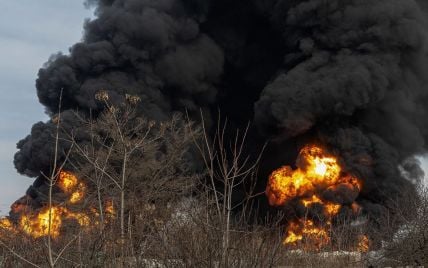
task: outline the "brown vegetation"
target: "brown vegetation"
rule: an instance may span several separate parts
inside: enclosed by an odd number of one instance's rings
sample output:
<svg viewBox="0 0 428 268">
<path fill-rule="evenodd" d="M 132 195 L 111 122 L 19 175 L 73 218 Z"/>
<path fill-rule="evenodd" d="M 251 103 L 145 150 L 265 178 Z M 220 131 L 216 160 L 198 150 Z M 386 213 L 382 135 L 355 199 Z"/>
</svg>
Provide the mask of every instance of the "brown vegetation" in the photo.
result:
<svg viewBox="0 0 428 268">
<path fill-rule="evenodd" d="M 73 145 L 64 162 L 54 166 L 52 174 L 45 177 L 49 188 L 49 209 L 56 201 L 51 189 L 58 183 L 59 170 L 71 166 L 78 177 L 87 182 L 85 199 L 70 206 L 73 211 L 92 210 L 95 224 L 89 228 L 82 227 L 73 219 L 66 220 L 60 231 L 61 235 L 54 237 L 51 232 L 51 222 L 46 236 L 34 238 L 3 223 L 0 229 L 0 267 L 7 267 L 278 267 L 285 266 L 328 267 L 363 267 L 369 263 L 364 253 L 343 253 L 348 247 L 360 243 L 349 238 L 364 233 L 365 223 L 353 226 L 348 218 L 336 223 L 330 235 L 335 244 L 328 253 L 307 252 L 300 250 L 291 250 L 283 245 L 283 230 L 281 215 L 273 219 L 256 221 L 247 211 L 254 211 L 253 198 L 263 193 L 253 192 L 259 157 L 250 158 L 242 153 L 246 140 L 246 130 L 236 132 L 236 140 L 225 140 L 226 125 L 217 125 L 217 132 L 209 138 L 203 119 L 200 127 L 178 116 L 162 123 L 149 121 L 135 113 L 134 106 L 140 100 L 127 95 L 127 103 L 117 107 L 108 102 L 108 96 L 101 94 L 97 98 L 105 104 L 107 110 L 95 120 L 82 119 L 82 125 L 90 137 L 91 144 L 81 144 L 77 142 L 76 133 L 59 134 L 61 130 L 61 116 L 57 117 L 58 133 L 56 139 L 65 139 Z M 385 258 L 377 260 L 377 264 L 384 263 L 423 265 L 427 263 L 428 200 L 426 192 L 413 204 L 419 215 L 409 223 L 409 230 L 395 242 L 388 244 L 383 255 Z M 200 172 L 195 174 L 193 165 L 199 161 L 191 158 L 190 150 L 200 153 Z M 246 195 L 238 202 L 232 201 L 232 193 L 237 190 L 243 191 Z"/>
</svg>

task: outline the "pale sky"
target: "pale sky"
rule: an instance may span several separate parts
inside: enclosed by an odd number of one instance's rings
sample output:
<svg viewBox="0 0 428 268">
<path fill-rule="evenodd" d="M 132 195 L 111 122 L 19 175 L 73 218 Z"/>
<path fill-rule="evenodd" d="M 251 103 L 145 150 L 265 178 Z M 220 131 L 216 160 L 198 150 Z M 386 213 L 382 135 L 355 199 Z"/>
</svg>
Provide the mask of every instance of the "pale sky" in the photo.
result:
<svg viewBox="0 0 428 268">
<path fill-rule="evenodd" d="M 35 87 L 35 81 L 38 69 L 47 61 L 50 55 L 59 51 L 67 53 L 70 46 L 80 40 L 82 33 L 82 26 L 85 18 L 91 17 L 92 11 L 84 8 L 82 0 L 0 0 L 0 90 L 1 94 L 0 103 L 0 215 L 7 213 L 12 202 L 23 195 L 34 179 L 21 176 L 17 173 L 13 165 L 13 156 L 16 151 L 16 142 L 23 138 L 30 133 L 31 126 L 38 121 L 48 120 L 42 107 L 38 102 Z M 424 160 L 424 166 L 428 166 L 428 161 Z"/>
<path fill-rule="evenodd" d="M 84 19 L 92 16 L 92 11 L 84 8 L 83 0 L 0 0 L 0 115 L 0 215 L 7 213 L 12 202 L 23 195 L 34 179 L 21 176 L 17 173 L 13 165 L 13 156 L 16 151 L 16 143 L 30 133 L 31 126 L 36 122 L 48 120 L 43 108 L 37 100 L 35 82 L 38 70 L 48 59 L 50 55 L 59 51 L 67 53 L 70 46 L 81 39 Z"/>
</svg>

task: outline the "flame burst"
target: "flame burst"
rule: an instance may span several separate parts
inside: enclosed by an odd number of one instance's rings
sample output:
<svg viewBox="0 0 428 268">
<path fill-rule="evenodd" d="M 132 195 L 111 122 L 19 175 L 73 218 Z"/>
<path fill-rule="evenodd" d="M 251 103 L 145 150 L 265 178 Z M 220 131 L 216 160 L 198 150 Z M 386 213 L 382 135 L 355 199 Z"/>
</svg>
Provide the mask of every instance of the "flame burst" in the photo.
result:
<svg viewBox="0 0 428 268">
<path fill-rule="evenodd" d="M 369 238 L 365 235 L 360 235 L 358 239 L 358 251 L 365 253 L 369 251 L 370 247 L 370 242 Z"/>
<path fill-rule="evenodd" d="M 302 205 L 307 209 L 317 205 L 322 207 L 325 220 L 322 224 L 306 218 L 302 219 L 296 219 L 287 224 L 285 237 L 283 243 L 290 246 L 295 245 L 303 241 L 307 242 L 312 248 L 318 250 L 330 243 L 330 239 L 329 230 L 331 226 L 332 218 L 337 215 L 342 207 L 342 204 L 337 203 L 323 199 L 321 193 L 326 190 L 334 191 L 340 187 L 345 188 L 354 193 L 356 198 L 361 188 L 361 184 L 358 179 L 348 174 L 344 174 L 337 160 L 334 156 L 327 154 L 321 147 L 314 145 L 307 145 L 301 149 L 298 157 L 297 164 L 298 168 L 294 170 L 289 166 L 282 167 L 272 172 L 267 185 L 266 192 L 270 205 L 275 206 L 282 206 L 293 200 L 299 200 Z M 359 211 L 359 206 L 354 202 L 350 207 L 355 211 Z"/>
<path fill-rule="evenodd" d="M 55 205 L 44 207 L 37 211 L 32 211 L 30 207 L 24 204 L 16 204 L 12 205 L 12 212 L 22 215 L 17 223 L 13 223 L 9 218 L 0 218 L 0 229 L 8 231 L 18 232 L 19 231 L 34 238 L 49 236 L 56 239 L 60 234 L 65 220 L 75 222 L 81 227 L 87 228 L 98 225 L 98 219 L 96 219 L 98 215 L 97 210 L 93 208 L 82 212 L 76 212 L 64 206 Z M 72 173 L 64 171 L 60 171 L 57 182 L 57 186 L 68 195 L 68 200 L 64 203 L 69 204 L 75 204 L 84 200 L 87 186 L 82 182 Z M 113 202 L 108 201 L 106 205 L 105 211 L 108 216 L 114 217 L 115 213 Z"/>
<path fill-rule="evenodd" d="M 85 195 L 86 187 L 84 183 L 80 182 L 79 181 L 77 177 L 73 174 L 65 171 L 60 171 L 58 182 L 58 187 L 64 192 L 70 195 L 69 200 L 70 203 L 73 204 L 77 203 L 83 200 L 83 199 Z"/>
<path fill-rule="evenodd" d="M 105 207 L 105 213 L 106 211 L 107 215 L 113 216 L 117 213 L 115 211 L 113 202 L 110 200 L 108 200 Z"/>
<path fill-rule="evenodd" d="M 312 220 L 307 219 L 305 220 L 299 220 L 296 222 L 291 222 L 287 228 L 287 235 L 284 240 L 283 243 L 287 245 L 293 244 L 297 243 L 305 238 L 306 242 L 316 249 L 320 248 L 328 244 L 330 240 L 329 235 L 326 229 L 321 227 L 317 227 Z"/>
<path fill-rule="evenodd" d="M 82 227 L 86 227 L 90 225 L 90 220 L 89 216 L 83 213 L 72 212 L 66 208 L 54 206 L 50 208 L 52 209 L 46 208 L 42 209 L 41 211 L 34 215 L 23 215 L 20 220 L 19 225 L 20 229 L 25 233 L 35 238 L 37 238 L 50 235 L 51 237 L 56 238 L 60 235 L 62 224 L 64 219 L 74 220 Z"/>
<path fill-rule="evenodd" d="M 0 229 L 3 229 L 8 231 L 12 231 L 14 230 L 13 225 L 13 223 L 7 218 L 4 218 L 0 219 Z"/>
</svg>

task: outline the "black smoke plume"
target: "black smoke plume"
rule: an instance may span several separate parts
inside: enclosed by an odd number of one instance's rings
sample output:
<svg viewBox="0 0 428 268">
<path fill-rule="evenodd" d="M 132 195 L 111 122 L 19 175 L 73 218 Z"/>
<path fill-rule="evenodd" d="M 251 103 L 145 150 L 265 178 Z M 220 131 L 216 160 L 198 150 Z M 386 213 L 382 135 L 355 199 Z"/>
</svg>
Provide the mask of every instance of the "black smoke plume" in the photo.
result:
<svg viewBox="0 0 428 268">
<path fill-rule="evenodd" d="M 96 18 L 85 23 L 83 40 L 72 46 L 69 55 L 54 54 L 39 72 L 36 85 L 38 97 L 49 115 L 54 116 L 58 111 L 58 104 L 61 89 L 63 93 L 64 128 L 75 129 L 77 122 L 69 111 L 76 110 L 83 114 L 100 111 L 103 107 L 93 98 L 99 89 L 107 90 L 111 98 L 119 100 L 125 93 L 137 95 L 141 98 L 140 113 L 156 120 L 166 119 L 174 112 L 188 111 L 191 115 L 203 110 L 206 116 L 215 122 L 218 109 L 238 127 L 250 120 L 255 123 L 251 133 L 255 148 L 268 139 L 271 145 L 265 154 L 259 184 L 264 187 L 269 173 L 279 166 L 294 163 L 298 150 L 305 142 L 317 140 L 339 157 L 345 169 L 363 180 L 364 188 L 358 199 L 368 213 L 376 216 L 385 210 L 386 200 L 397 197 L 406 189 L 414 189 L 414 180 L 421 179 L 421 168 L 413 156 L 426 152 L 428 133 L 428 114 L 427 17 L 419 3 L 412 0 L 268 0 L 92 0 L 85 4 L 95 7 Z M 35 124 L 30 135 L 18 143 L 19 152 L 15 156 L 15 166 L 20 173 L 30 176 L 37 176 L 51 167 L 53 121 Z"/>
</svg>

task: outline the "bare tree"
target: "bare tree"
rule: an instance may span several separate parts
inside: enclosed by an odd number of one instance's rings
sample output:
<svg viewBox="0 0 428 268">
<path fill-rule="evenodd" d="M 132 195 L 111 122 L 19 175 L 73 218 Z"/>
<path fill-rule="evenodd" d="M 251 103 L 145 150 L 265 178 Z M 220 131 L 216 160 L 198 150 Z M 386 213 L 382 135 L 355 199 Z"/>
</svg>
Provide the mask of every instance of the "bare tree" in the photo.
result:
<svg viewBox="0 0 428 268">
<path fill-rule="evenodd" d="M 46 174 L 42 171 L 40 172 L 45 181 L 48 185 L 47 204 L 48 213 L 46 237 L 46 248 L 47 252 L 46 257 L 49 267 L 56 267 L 63 254 L 74 241 L 77 237 L 77 236 L 68 241 L 57 251 L 54 250 L 53 243 L 53 237 L 54 235 L 52 230 L 54 227 L 53 213 L 54 209 L 53 200 L 53 190 L 58 181 L 59 175 L 64 166 L 67 162 L 72 148 L 68 148 L 67 152 L 62 152 L 63 156 L 60 160 L 59 153 L 59 147 L 61 127 L 61 117 L 62 91 L 61 89 L 58 105 L 58 113 L 53 121 L 55 124 L 55 130 L 53 138 L 53 158 L 52 162 L 53 166 L 51 168 L 50 174 Z M 0 240 L 0 244 L 18 258 L 28 264 L 35 267 L 39 267 L 39 266 L 9 246 L 4 242 Z"/>
<path fill-rule="evenodd" d="M 106 199 L 102 196 L 104 191 L 118 200 L 118 215 L 121 243 L 121 257 L 125 256 L 125 242 L 132 232 L 131 207 L 140 204 L 144 199 L 148 203 L 178 196 L 186 192 L 194 185 L 192 170 L 186 160 L 186 155 L 191 147 L 192 138 L 198 130 L 190 127 L 191 123 L 183 120 L 177 115 L 173 116 L 171 120 L 160 122 L 151 121 L 137 114 L 138 97 L 127 95 L 126 102 L 116 105 L 111 104 L 107 92 L 101 91 L 95 97 L 105 105 L 105 111 L 94 120 L 81 118 L 83 126 L 90 131 L 91 143 L 82 145 L 69 134 L 69 137 L 75 148 L 72 164 L 80 169 L 88 171 L 87 177 L 95 178 L 99 212 L 101 216 L 104 209 L 101 200 Z"/>
<path fill-rule="evenodd" d="M 372 260 L 377 265 L 400 265 L 411 265 L 422 266 L 428 264 L 428 189 L 421 185 L 417 195 L 409 195 L 404 204 L 402 199 L 393 205 L 392 210 L 395 216 L 391 217 L 384 215 L 382 222 L 385 227 L 379 236 L 386 239 L 380 251 L 380 258 Z M 395 222 L 389 223 L 391 218 L 398 218 L 402 224 L 398 231 L 396 228 L 388 228 L 390 224 L 396 226 Z"/>
<path fill-rule="evenodd" d="M 249 123 L 244 130 L 236 129 L 234 138 L 231 140 L 226 139 L 227 123 L 227 118 L 222 125 L 220 118 L 217 122 L 216 130 L 212 138 L 208 132 L 202 112 L 201 113 L 201 123 L 203 131 L 203 136 L 202 141 L 195 138 L 194 141 L 201 155 L 207 171 L 208 183 L 204 183 L 205 189 L 209 199 L 212 198 L 215 208 L 215 215 L 222 233 L 221 257 L 220 262 L 223 267 L 228 267 L 228 253 L 230 249 L 230 242 L 232 230 L 232 215 L 237 208 L 241 206 L 241 217 L 240 222 L 243 223 L 247 206 L 251 204 L 250 199 L 261 193 L 254 193 L 255 180 L 257 173 L 257 167 L 265 146 L 256 157 L 244 153 L 249 126 Z M 233 195 L 239 188 L 246 190 L 246 197 L 238 202 L 233 202 Z"/>
</svg>

